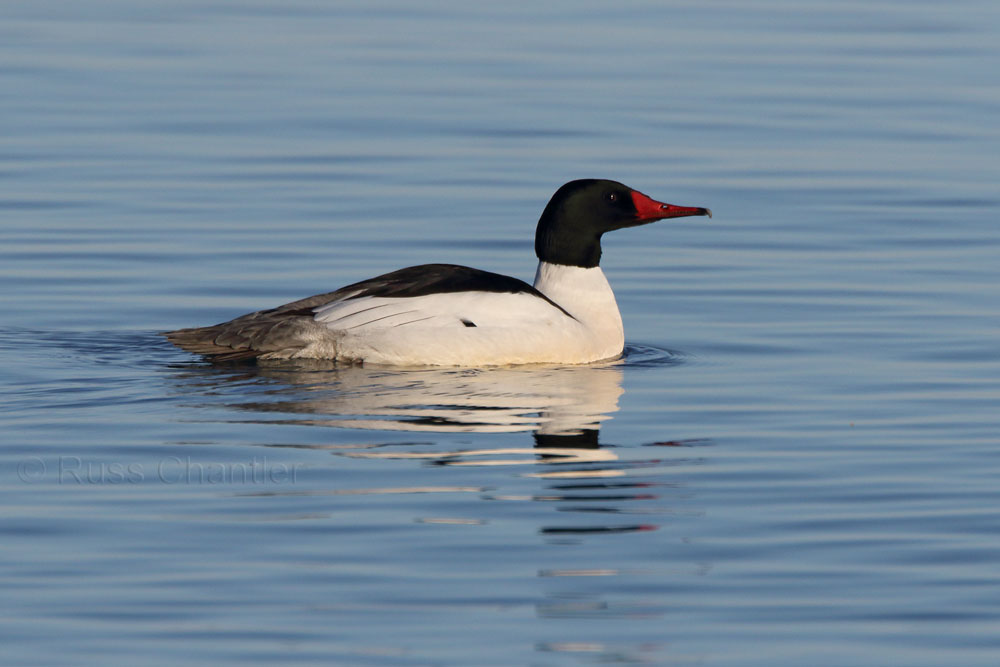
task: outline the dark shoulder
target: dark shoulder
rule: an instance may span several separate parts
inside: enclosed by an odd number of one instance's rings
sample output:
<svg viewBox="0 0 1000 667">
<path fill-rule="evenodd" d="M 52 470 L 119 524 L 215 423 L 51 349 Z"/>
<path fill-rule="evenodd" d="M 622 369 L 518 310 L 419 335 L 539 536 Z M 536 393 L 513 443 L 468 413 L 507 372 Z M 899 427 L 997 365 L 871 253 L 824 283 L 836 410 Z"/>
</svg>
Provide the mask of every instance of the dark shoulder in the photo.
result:
<svg viewBox="0 0 1000 667">
<path fill-rule="evenodd" d="M 402 269 L 344 287 L 336 291 L 345 298 L 380 297 L 402 298 L 424 296 L 433 294 L 475 291 L 481 292 L 538 294 L 537 290 L 526 282 L 509 276 L 458 265 L 444 264 L 427 264 Z"/>
<path fill-rule="evenodd" d="M 427 264 L 405 268 L 345 286 L 335 291 L 316 295 L 244 317 L 273 316 L 310 316 L 315 309 L 332 302 L 368 297 L 409 298 L 438 294 L 465 292 L 522 293 L 541 298 L 570 317 L 569 313 L 531 285 L 517 278 L 458 265 L 444 264 Z"/>
</svg>

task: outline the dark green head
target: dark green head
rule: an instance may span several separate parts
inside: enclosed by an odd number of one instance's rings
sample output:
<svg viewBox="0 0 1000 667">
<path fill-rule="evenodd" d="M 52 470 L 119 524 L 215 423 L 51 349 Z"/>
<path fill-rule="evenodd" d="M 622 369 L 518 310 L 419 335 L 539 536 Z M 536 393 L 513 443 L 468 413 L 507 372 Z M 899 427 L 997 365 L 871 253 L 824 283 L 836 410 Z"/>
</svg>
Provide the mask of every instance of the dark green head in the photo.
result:
<svg viewBox="0 0 1000 667">
<path fill-rule="evenodd" d="M 711 210 L 704 208 L 674 206 L 657 201 L 616 181 L 596 179 L 582 179 L 568 182 L 557 190 L 545 208 L 538 223 L 535 242 L 536 254 L 540 260 L 555 264 L 588 267 L 598 267 L 601 255 L 600 237 L 606 232 L 650 223 L 661 219 L 701 215 L 711 216 Z"/>
</svg>

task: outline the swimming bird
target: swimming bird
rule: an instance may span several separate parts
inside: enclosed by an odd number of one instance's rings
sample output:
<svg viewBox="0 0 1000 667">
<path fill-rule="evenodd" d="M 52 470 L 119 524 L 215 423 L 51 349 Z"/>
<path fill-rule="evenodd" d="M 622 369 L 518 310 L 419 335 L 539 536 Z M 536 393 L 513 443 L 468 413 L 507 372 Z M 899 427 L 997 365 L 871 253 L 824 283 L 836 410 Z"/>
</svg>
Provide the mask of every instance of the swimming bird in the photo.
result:
<svg viewBox="0 0 1000 667">
<path fill-rule="evenodd" d="M 258 311 L 212 326 L 175 330 L 164 335 L 178 347 L 217 360 L 329 359 L 340 362 L 408 366 L 489 366 L 536 363 L 580 364 L 620 357 L 624 347 L 623 322 L 612 290 L 600 267 L 602 235 L 607 232 L 685 216 L 712 216 L 708 208 L 668 205 L 613 180 L 584 179 L 568 182 L 557 190 L 542 212 L 536 229 L 535 250 L 539 261 L 533 286 L 516 278 L 458 265 L 431 264 L 409 267 L 271 309 Z"/>
</svg>

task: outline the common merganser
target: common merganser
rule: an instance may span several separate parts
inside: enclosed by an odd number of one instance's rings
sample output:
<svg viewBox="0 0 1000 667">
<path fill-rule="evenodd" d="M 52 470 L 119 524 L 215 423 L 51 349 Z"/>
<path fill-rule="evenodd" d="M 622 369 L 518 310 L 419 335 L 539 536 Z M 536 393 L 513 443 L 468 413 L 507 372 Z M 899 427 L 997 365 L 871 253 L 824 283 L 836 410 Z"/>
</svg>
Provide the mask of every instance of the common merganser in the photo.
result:
<svg viewBox="0 0 1000 667">
<path fill-rule="evenodd" d="M 268 310 L 257 311 L 218 325 L 167 332 L 166 337 L 181 348 L 221 361 L 248 359 L 327 359 L 342 362 L 413 366 L 490 366 L 536 363 L 581 364 L 618 357 L 624 350 L 623 322 L 612 290 L 600 267 L 602 235 L 606 232 L 675 217 L 712 215 L 708 208 L 676 206 L 659 202 L 616 181 L 584 179 L 568 182 L 557 190 L 541 214 L 536 230 L 535 249 L 539 262 L 533 286 L 516 278 L 457 265 L 429 264 L 406 268 Z"/>
</svg>

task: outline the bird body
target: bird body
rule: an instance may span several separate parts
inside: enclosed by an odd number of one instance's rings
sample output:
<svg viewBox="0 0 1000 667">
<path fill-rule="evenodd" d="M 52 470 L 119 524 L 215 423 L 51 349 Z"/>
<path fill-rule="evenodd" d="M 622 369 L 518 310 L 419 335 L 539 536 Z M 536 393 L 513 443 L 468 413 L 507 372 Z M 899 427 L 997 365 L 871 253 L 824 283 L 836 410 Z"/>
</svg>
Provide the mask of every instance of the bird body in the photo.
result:
<svg viewBox="0 0 1000 667">
<path fill-rule="evenodd" d="M 410 267 L 272 309 L 254 312 L 217 325 L 169 332 L 167 338 L 182 348 L 219 360 L 258 359 L 330 359 L 342 362 L 410 366 L 490 366 L 538 363 L 581 364 L 620 356 L 624 345 L 623 324 L 614 294 L 600 267 L 600 237 L 604 232 L 670 217 L 711 214 L 708 209 L 671 206 L 657 202 L 615 181 L 584 180 L 567 183 L 553 196 L 540 219 L 535 237 L 539 262 L 533 286 L 511 277 L 457 265 L 433 264 Z"/>
</svg>

